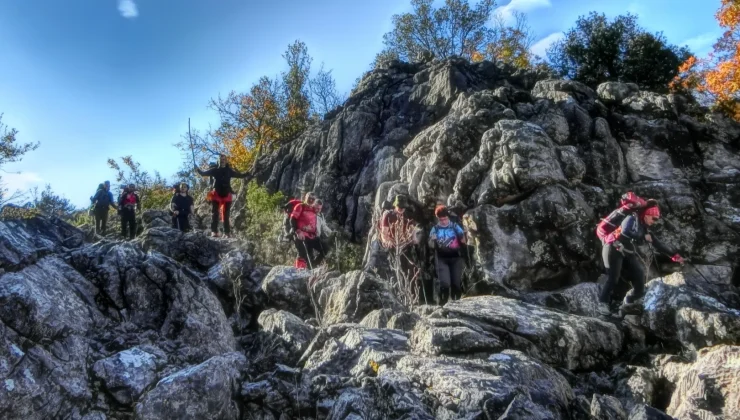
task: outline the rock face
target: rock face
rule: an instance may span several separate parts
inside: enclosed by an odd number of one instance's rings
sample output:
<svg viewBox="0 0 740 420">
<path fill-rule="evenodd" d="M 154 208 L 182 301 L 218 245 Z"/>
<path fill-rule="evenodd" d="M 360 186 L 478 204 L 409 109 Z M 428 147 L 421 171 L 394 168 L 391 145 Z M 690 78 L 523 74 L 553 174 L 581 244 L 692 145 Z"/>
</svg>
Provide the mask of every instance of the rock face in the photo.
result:
<svg viewBox="0 0 740 420">
<path fill-rule="evenodd" d="M 141 235 L 130 243 L 94 237 L 52 217 L 0 221 L 0 414 L 7 419 L 369 419 L 667 419 L 730 419 L 738 413 L 737 359 L 740 336 L 740 293 L 736 265 L 740 222 L 740 126 L 701 109 L 686 98 L 640 91 L 633 84 L 607 83 L 593 90 L 577 82 L 547 79 L 537 73 L 453 59 L 414 64 L 388 62 L 364 77 L 347 102 L 292 142 L 256 162 L 255 177 L 270 188 L 294 195 L 311 189 L 325 199 L 327 215 L 368 245 L 364 270 L 341 273 L 324 268 L 260 267 L 247 251 L 256 245 L 233 239 L 211 239 L 198 230 L 184 234 L 169 227 L 167 212 L 145 212 Z M 425 281 L 433 275 L 433 255 L 424 248 L 433 206 L 440 202 L 452 204 L 469 234 L 464 298 L 444 305 L 414 306 L 395 294 L 384 253 L 375 240 L 379 206 L 397 193 L 410 196 L 410 214 L 422 227 L 422 244 L 413 252 Z M 598 316 L 600 248 L 593 229 L 626 189 L 659 200 L 664 217 L 654 233 L 692 262 L 680 268 L 662 256 L 649 259 L 648 283 L 640 314 L 621 318 Z M 237 204 L 234 226 L 245 216 Z"/>
<path fill-rule="evenodd" d="M 599 243 L 594 234 L 596 223 L 617 205 L 618 197 L 628 190 L 659 200 L 666 221 L 655 233 L 684 256 L 689 255 L 706 264 L 736 266 L 740 238 L 737 234 L 740 211 L 736 184 L 740 176 L 740 125 L 701 108 L 685 97 L 640 91 L 635 84 L 608 82 L 593 90 L 575 81 L 544 79 L 539 74 L 519 71 L 516 75 L 503 66 L 452 59 L 413 65 L 395 62 L 367 74 L 345 104 L 290 144 L 256 162 L 255 177 L 270 188 L 294 195 L 311 190 L 326 199 L 327 216 L 340 222 L 359 241 L 371 237 L 380 205 L 393 191 L 406 193 L 415 205 L 414 215 L 427 233 L 432 223 L 432 208 L 439 202 L 464 205 L 466 227 L 476 234 L 474 259 L 481 269 L 481 281 L 476 281 L 472 292 L 554 290 L 593 279 L 602 271 Z M 381 251 L 371 246 L 366 257 L 366 270 L 382 272 L 386 263 Z"/>
</svg>

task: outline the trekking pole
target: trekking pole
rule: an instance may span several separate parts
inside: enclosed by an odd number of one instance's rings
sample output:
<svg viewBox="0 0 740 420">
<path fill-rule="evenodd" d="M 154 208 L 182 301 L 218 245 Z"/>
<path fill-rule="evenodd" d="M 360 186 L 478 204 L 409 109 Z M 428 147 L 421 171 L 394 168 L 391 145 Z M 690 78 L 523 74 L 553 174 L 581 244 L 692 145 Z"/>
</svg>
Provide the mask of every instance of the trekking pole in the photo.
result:
<svg viewBox="0 0 740 420">
<path fill-rule="evenodd" d="M 307 262 L 309 266 L 309 267 L 313 272 L 313 267 L 311 262 L 311 258 L 307 247 L 305 241 L 306 240 L 301 240 L 302 243 L 306 252 Z"/>
</svg>

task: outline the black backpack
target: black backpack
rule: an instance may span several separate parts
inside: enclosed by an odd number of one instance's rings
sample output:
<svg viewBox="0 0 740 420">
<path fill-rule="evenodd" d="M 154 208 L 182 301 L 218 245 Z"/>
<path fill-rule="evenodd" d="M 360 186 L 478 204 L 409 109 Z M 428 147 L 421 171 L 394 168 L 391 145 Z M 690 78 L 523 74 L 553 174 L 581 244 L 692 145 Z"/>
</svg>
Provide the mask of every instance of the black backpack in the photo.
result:
<svg viewBox="0 0 740 420">
<path fill-rule="evenodd" d="M 96 207 L 99 208 L 106 208 L 111 204 L 109 192 L 105 190 L 104 189 L 102 190 L 98 190 L 98 193 L 97 193 L 95 198 L 96 202 Z"/>
</svg>

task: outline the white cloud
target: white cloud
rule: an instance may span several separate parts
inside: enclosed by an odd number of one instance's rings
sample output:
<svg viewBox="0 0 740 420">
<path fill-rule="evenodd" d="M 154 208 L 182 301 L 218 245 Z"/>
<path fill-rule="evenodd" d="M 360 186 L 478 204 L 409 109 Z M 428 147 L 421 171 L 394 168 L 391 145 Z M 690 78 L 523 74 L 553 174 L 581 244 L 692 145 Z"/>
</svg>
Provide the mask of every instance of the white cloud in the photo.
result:
<svg viewBox="0 0 740 420">
<path fill-rule="evenodd" d="M 712 32 L 707 32 L 686 40 L 680 43 L 679 42 L 679 46 L 688 46 L 693 53 L 701 56 L 709 53 L 713 45 L 721 35 L 720 33 Z"/>
<path fill-rule="evenodd" d="M 527 13 L 536 9 L 550 7 L 552 6 L 551 0 L 511 0 L 507 5 L 497 8 L 495 11 L 503 17 L 506 22 L 510 21 L 512 19 L 514 12 Z"/>
<path fill-rule="evenodd" d="M 24 192 L 25 192 L 35 186 L 41 186 L 44 181 L 37 173 L 31 172 L 17 172 L 13 173 L 1 173 L 2 178 L 0 181 L 7 190 L 11 194 L 18 190 Z"/>
<path fill-rule="evenodd" d="M 551 45 L 565 37 L 565 34 L 562 32 L 555 32 L 536 42 L 530 49 L 532 53 L 544 59 L 546 58 L 546 51 Z"/>
<path fill-rule="evenodd" d="M 128 18 L 130 19 L 134 18 L 138 16 L 138 9 L 136 3 L 132 0 L 118 0 L 118 9 L 121 14 L 124 18 Z"/>
</svg>

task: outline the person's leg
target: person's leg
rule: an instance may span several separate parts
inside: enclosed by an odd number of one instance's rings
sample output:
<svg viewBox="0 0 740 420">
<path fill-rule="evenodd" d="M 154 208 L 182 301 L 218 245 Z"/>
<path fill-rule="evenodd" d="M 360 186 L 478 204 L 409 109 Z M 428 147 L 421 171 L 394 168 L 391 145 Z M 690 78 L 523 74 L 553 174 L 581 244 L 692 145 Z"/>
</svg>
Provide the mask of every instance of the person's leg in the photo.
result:
<svg viewBox="0 0 740 420">
<path fill-rule="evenodd" d="M 102 223 L 102 214 L 100 210 L 96 208 L 94 211 L 95 225 L 95 230 L 96 234 L 100 234 L 101 233 Z"/>
<path fill-rule="evenodd" d="M 462 290 L 462 277 L 465 264 L 464 260 L 461 256 L 460 258 L 454 258 L 449 261 L 448 265 L 450 269 L 450 284 L 451 296 L 452 300 L 458 300 L 461 298 Z"/>
<path fill-rule="evenodd" d="M 189 218 L 187 215 L 183 215 L 179 217 L 179 226 L 181 231 L 184 232 L 188 232 L 190 229 L 189 222 Z"/>
<path fill-rule="evenodd" d="M 136 214 L 134 210 L 132 210 L 130 216 L 129 227 L 130 225 L 130 237 L 132 240 L 135 239 L 137 232 L 136 218 Z"/>
<path fill-rule="evenodd" d="M 224 217 L 223 221 L 224 229 L 224 234 L 229 236 L 230 232 L 230 211 L 232 203 L 233 202 L 228 202 L 224 203 Z"/>
<path fill-rule="evenodd" d="M 446 304 L 449 296 L 450 296 L 450 292 L 451 272 L 449 263 L 450 263 L 448 259 L 438 257 L 436 261 L 436 271 L 439 282 L 440 288 L 440 305 L 442 306 Z"/>
<path fill-rule="evenodd" d="M 102 234 L 105 234 L 107 229 L 108 215 L 108 209 L 107 207 L 101 212 L 102 218 L 102 226 L 101 228 Z"/>
<path fill-rule="evenodd" d="M 307 248 L 304 241 L 300 240 L 296 238 L 294 241 L 295 246 L 298 254 L 298 258 L 303 260 L 308 264 L 310 261 L 308 255 Z M 310 265 L 309 268 L 311 268 Z"/>
<path fill-rule="evenodd" d="M 645 280 L 645 272 L 642 263 L 636 255 L 632 254 L 625 257 L 623 263 L 623 274 L 630 282 L 632 284 L 633 290 L 632 294 L 626 297 L 626 303 L 630 304 L 641 298 L 644 294 Z"/>
<path fill-rule="evenodd" d="M 211 232 L 214 234 L 218 233 L 218 228 L 220 213 L 219 205 L 220 204 L 213 200 L 212 205 L 212 213 L 211 228 Z"/>
<path fill-rule="evenodd" d="M 607 273 L 607 280 L 602 289 L 599 299 L 601 303 L 609 304 L 611 300 L 611 294 L 620 277 L 622 268 L 623 256 L 620 252 L 610 245 L 605 245 L 602 250 L 602 255 Z"/>
<path fill-rule="evenodd" d="M 310 250 L 314 250 L 318 255 L 312 258 L 312 264 L 315 268 L 322 263 L 325 258 L 325 254 L 319 237 L 306 241 L 307 244 Z"/>
<path fill-rule="evenodd" d="M 120 214 L 121 224 L 121 233 L 122 237 L 125 241 L 128 235 L 128 213 L 125 209 L 123 210 L 122 210 Z"/>
</svg>

